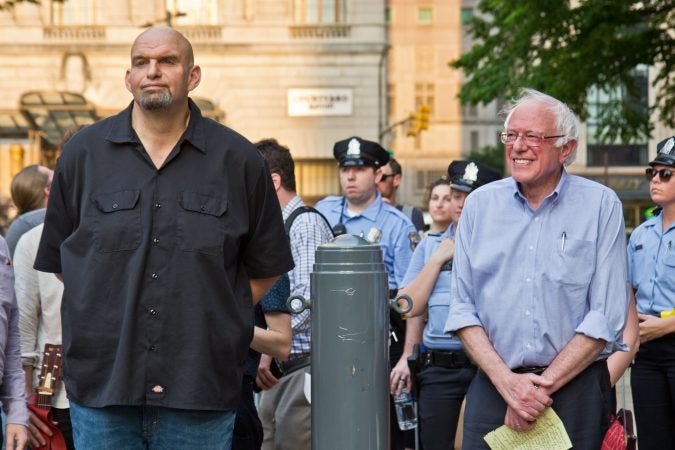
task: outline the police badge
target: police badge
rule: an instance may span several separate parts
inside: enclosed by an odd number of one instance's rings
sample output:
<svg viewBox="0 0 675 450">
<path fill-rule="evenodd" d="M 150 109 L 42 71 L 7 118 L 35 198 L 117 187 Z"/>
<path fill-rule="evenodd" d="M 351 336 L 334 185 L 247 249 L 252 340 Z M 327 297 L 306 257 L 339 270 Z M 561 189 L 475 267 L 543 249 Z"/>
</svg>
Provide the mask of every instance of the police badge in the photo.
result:
<svg viewBox="0 0 675 450">
<path fill-rule="evenodd" d="M 366 240 L 373 244 L 378 244 L 381 240 L 382 234 L 381 230 L 375 227 L 374 227 L 369 230 L 369 231 L 366 237 Z"/>
<path fill-rule="evenodd" d="M 410 247 L 413 252 L 421 240 L 420 234 L 416 231 L 413 231 L 409 232 L 408 236 L 410 243 Z"/>
</svg>

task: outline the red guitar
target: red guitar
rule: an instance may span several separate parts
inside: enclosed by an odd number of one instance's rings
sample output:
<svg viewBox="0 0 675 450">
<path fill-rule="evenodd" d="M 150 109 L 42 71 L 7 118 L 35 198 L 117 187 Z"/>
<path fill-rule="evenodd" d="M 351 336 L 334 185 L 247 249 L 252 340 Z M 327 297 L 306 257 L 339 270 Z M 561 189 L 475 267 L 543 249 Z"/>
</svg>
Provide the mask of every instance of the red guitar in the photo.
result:
<svg viewBox="0 0 675 450">
<path fill-rule="evenodd" d="M 37 402 L 30 401 L 28 406 L 31 412 L 38 416 L 40 420 L 47 424 L 52 432 L 52 436 L 42 435 L 47 444 L 39 447 L 33 447 L 34 450 L 67 450 L 66 444 L 60 429 L 54 423 L 51 412 L 51 398 L 54 394 L 54 387 L 56 383 L 62 379 L 61 365 L 62 357 L 62 345 L 45 344 L 41 372 L 39 378 L 39 384 L 36 390 Z"/>
</svg>

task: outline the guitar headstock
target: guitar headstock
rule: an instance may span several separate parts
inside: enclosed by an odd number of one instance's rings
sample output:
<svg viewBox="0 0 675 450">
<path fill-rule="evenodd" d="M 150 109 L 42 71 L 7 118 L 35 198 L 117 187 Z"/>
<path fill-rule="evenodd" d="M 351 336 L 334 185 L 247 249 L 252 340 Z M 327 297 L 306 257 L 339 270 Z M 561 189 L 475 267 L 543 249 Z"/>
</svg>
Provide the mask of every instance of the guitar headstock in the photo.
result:
<svg viewBox="0 0 675 450">
<path fill-rule="evenodd" d="M 37 392 L 42 395 L 53 395 L 54 391 L 54 384 L 58 381 L 62 379 L 62 346 L 53 344 L 45 344 L 42 365 L 39 380 L 39 384 L 37 388 Z"/>
</svg>

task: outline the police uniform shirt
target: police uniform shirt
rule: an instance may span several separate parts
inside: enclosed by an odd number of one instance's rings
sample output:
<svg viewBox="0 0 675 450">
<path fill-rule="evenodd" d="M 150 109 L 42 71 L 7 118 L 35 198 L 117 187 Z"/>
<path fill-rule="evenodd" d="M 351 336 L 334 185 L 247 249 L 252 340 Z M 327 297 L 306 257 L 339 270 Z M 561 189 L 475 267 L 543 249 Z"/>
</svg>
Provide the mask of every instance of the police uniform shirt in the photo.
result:
<svg viewBox="0 0 675 450">
<path fill-rule="evenodd" d="M 437 350 L 454 351 L 463 349 L 461 342 L 454 334 L 449 334 L 444 331 L 448 316 L 450 301 L 452 277 L 452 259 L 443 264 L 427 302 L 428 314 L 428 319 L 423 332 L 423 343 L 426 348 Z M 419 244 L 415 250 L 409 267 L 406 273 L 402 286 L 406 286 L 416 278 L 438 246 L 444 238 L 454 239 L 454 225 L 451 225 L 444 233 L 429 233 Z"/>
<path fill-rule="evenodd" d="M 395 208 L 384 202 L 378 191 L 375 201 L 359 214 L 350 218 L 347 212 L 347 203 L 343 196 L 330 196 L 317 203 L 315 207 L 328 219 L 332 226 L 342 222 L 346 229 L 347 233 L 360 236 L 372 243 L 379 243 L 382 247 L 385 266 L 388 274 L 389 289 L 397 289 L 401 284 L 413 253 L 413 245 L 410 237 L 417 234 L 411 221 L 402 213 Z"/>
<path fill-rule="evenodd" d="M 671 224 L 663 233 L 659 232 L 662 228 L 662 214 L 648 220 L 635 229 L 631 235 L 627 249 L 629 266 L 628 271 L 630 283 L 637 290 L 636 295 L 637 308 L 640 313 L 658 316 L 664 311 L 669 311 L 675 308 L 675 224 Z"/>
</svg>

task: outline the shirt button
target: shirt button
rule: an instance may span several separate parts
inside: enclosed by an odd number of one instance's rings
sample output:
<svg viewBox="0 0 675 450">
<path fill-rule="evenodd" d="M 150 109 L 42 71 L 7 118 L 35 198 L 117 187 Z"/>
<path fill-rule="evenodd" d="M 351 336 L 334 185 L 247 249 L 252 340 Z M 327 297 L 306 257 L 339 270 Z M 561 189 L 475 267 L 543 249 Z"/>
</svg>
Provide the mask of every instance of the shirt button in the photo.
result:
<svg viewBox="0 0 675 450">
<path fill-rule="evenodd" d="M 206 209 L 205 205 L 201 205 L 200 208 L 201 211 L 205 211 Z"/>
<path fill-rule="evenodd" d="M 531 314 L 529 310 L 526 310 L 525 313 L 526 316 L 530 316 L 530 314 Z"/>
<path fill-rule="evenodd" d="M 155 351 L 156 350 L 156 346 L 152 345 L 149 347 L 150 352 L 151 351 Z"/>
<path fill-rule="evenodd" d="M 113 203 L 112 207 L 113 209 L 117 209 L 119 205 L 117 204 L 119 203 Z"/>
<path fill-rule="evenodd" d="M 150 309 L 149 312 L 152 316 L 156 316 L 158 315 L 158 311 L 155 309 Z"/>
<path fill-rule="evenodd" d="M 540 221 L 539 220 L 539 217 L 535 217 L 534 220 L 536 222 Z"/>
<path fill-rule="evenodd" d="M 159 277 L 157 273 L 154 273 L 151 275 L 152 279 L 158 279 Z"/>
<path fill-rule="evenodd" d="M 526 343 L 526 348 L 529 349 L 531 349 L 532 346 L 528 343 L 527 345 Z"/>
<path fill-rule="evenodd" d="M 527 277 L 526 280 L 526 282 L 531 282 L 531 278 L 529 277 Z"/>
<path fill-rule="evenodd" d="M 533 247 L 532 245 L 527 248 L 531 251 L 535 250 L 534 249 L 534 245 Z"/>
<path fill-rule="evenodd" d="M 156 238 L 153 238 L 152 242 L 155 244 L 159 244 L 160 242 L 160 240 L 159 239 L 155 237 Z"/>
<path fill-rule="evenodd" d="M 154 206 L 158 209 L 161 208 L 161 203 L 157 202 Z"/>
</svg>

